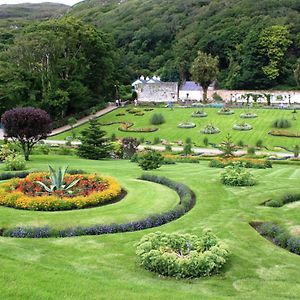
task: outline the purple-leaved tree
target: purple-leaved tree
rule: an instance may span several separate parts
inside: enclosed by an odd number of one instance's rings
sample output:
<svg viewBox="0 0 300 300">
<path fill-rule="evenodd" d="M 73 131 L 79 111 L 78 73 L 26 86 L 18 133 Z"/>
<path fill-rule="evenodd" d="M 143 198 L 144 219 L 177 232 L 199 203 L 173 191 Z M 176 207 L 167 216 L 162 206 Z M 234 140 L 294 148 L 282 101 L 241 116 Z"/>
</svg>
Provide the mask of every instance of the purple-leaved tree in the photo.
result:
<svg viewBox="0 0 300 300">
<path fill-rule="evenodd" d="M 4 133 L 6 138 L 11 138 L 15 142 L 19 142 L 22 148 L 24 154 L 25 160 L 29 161 L 29 156 L 34 145 L 39 141 L 46 138 L 51 131 L 51 119 L 47 112 L 43 110 L 31 107 L 22 107 L 9 110 L 4 113 L 1 118 L 1 122 L 4 127 Z"/>
</svg>

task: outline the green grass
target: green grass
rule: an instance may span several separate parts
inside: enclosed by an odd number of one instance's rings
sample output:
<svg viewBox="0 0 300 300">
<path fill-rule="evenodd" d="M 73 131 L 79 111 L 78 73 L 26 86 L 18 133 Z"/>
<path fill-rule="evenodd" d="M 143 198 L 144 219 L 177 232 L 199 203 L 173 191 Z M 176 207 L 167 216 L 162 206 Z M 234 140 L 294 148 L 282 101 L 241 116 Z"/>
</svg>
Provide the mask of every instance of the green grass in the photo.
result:
<svg viewBox="0 0 300 300">
<path fill-rule="evenodd" d="M 157 228 L 130 233 L 57 239 L 24 239 L 0 238 L 0 278 L 1 282 L 0 293 L 2 299 L 159 299 L 297 299 L 300 292 L 300 280 L 299 276 L 300 257 L 278 247 L 263 238 L 248 225 L 249 221 L 274 221 L 294 231 L 300 223 L 299 206 L 285 206 L 281 208 L 264 207 L 259 204 L 270 198 L 294 191 L 299 187 L 300 167 L 275 165 L 273 169 L 253 170 L 259 184 L 253 187 L 227 187 L 220 183 L 219 176 L 222 170 L 208 167 L 208 163 L 201 161 L 199 165 L 183 164 L 164 166 L 152 173 L 184 183 L 194 190 L 197 200 L 195 207 L 186 215 L 175 221 Z M 92 172 L 115 176 L 129 192 L 125 199 L 118 203 L 105 207 L 70 212 L 52 213 L 27 212 L 0 207 L 0 226 L 44 222 L 57 226 L 65 224 L 101 222 L 110 218 L 117 221 L 141 216 L 150 212 L 171 207 L 178 201 L 177 195 L 171 190 L 152 183 L 137 182 L 136 178 L 142 173 L 136 164 L 125 161 L 89 161 L 73 157 L 55 156 L 33 156 L 28 168 L 47 170 L 47 163 L 62 165 L 68 162 L 71 168 L 79 168 Z M 220 275 L 191 281 L 162 278 L 143 269 L 138 265 L 135 253 L 135 245 L 144 234 L 157 231 L 188 233 L 201 235 L 203 228 L 211 228 L 230 248 L 232 254 L 229 262 Z"/>
<path fill-rule="evenodd" d="M 162 113 L 166 120 L 166 124 L 158 125 L 159 131 L 152 133 L 135 133 L 119 132 L 118 125 L 104 126 L 103 128 L 109 137 L 114 133 L 119 137 L 132 136 L 138 138 L 143 137 L 147 140 L 153 141 L 156 136 L 162 139 L 166 139 L 170 142 L 180 140 L 185 141 L 186 137 L 190 137 L 198 146 L 203 146 L 203 138 L 208 137 L 210 143 L 218 143 L 224 140 L 225 136 L 229 133 L 231 134 L 235 143 L 241 140 L 247 145 L 254 146 L 259 139 L 263 140 L 263 145 L 270 148 L 277 146 L 284 146 L 291 149 L 295 144 L 300 144 L 300 139 L 284 137 L 275 137 L 268 134 L 272 129 L 272 124 L 274 120 L 282 118 L 291 120 L 292 127 L 287 130 L 296 131 L 300 131 L 300 116 L 296 120 L 292 120 L 292 115 L 291 111 L 276 109 L 256 109 L 250 110 L 257 114 L 259 118 L 251 119 L 242 119 L 238 116 L 245 111 L 242 109 L 235 109 L 235 114 L 231 115 L 217 115 L 218 109 L 210 108 L 205 109 L 209 116 L 205 118 L 192 118 L 191 113 L 198 109 L 186 108 L 188 109 L 176 108 L 172 111 L 165 108 L 157 108 L 150 112 L 145 112 L 145 116 L 135 116 L 128 113 L 124 116 L 117 117 L 116 113 L 125 112 L 125 108 L 121 108 L 99 118 L 100 122 L 121 121 L 130 121 L 135 123 L 135 127 L 149 127 L 149 122 L 150 118 L 153 113 Z M 199 132 L 208 123 L 212 123 L 221 130 L 221 134 L 210 135 L 206 135 Z M 245 132 L 233 130 L 232 126 L 237 123 L 245 122 L 252 125 L 253 129 Z M 183 129 L 177 128 L 178 123 L 190 121 L 196 124 L 197 128 L 187 129 Z M 65 139 L 71 132 L 65 132 L 50 139 L 57 140 Z M 88 125 L 86 124 L 74 129 L 78 135 Z"/>
</svg>

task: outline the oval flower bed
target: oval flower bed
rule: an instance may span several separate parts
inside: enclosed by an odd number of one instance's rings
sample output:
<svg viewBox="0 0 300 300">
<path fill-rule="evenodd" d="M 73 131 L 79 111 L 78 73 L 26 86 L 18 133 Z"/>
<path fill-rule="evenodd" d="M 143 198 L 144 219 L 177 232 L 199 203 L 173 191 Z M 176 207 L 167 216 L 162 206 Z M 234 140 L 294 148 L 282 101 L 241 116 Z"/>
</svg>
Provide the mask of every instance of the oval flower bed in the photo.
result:
<svg viewBox="0 0 300 300">
<path fill-rule="evenodd" d="M 118 130 L 124 132 L 139 132 L 148 133 L 157 131 L 159 129 L 156 127 L 152 127 L 138 128 L 132 129 L 131 127 L 135 126 L 134 125 L 134 123 L 130 122 L 121 121 L 117 121 L 115 122 L 108 122 L 100 123 L 101 126 L 109 126 L 117 124 L 120 124 Z"/>
<path fill-rule="evenodd" d="M 0 186 L 0 205 L 28 210 L 51 211 L 78 209 L 102 205 L 114 200 L 121 194 L 121 187 L 117 181 L 110 177 L 104 177 L 96 175 L 72 175 L 66 174 L 64 180 L 64 185 L 68 185 L 76 180 L 77 184 L 70 190 L 55 190 L 52 192 L 47 192 L 39 182 L 40 182 L 46 186 L 51 186 L 51 181 L 49 178 L 48 173 L 33 173 L 22 179 L 13 179 Z"/>
<path fill-rule="evenodd" d="M 198 111 L 193 112 L 191 116 L 197 118 L 207 117 L 207 113 L 202 110 L 198 110 Z"/>
<path fill-rule="evenodd" d="M 136 254 L 138 255 L 141 265 L 146 269 L 164 276 L 171 276 L 179 278 L 193 278 L 209 276 L 221 269 L 221 268 L 227 261 L 229 254 L 227 247 L 218 241 L 214 234 L 210 231 L 206 230 L 202 237 L 188 234 L 171 234 L 159 232 L 148 234 L 142 238 L 137 247 Z"/>
<path fill-rule="evenodd" d="M 201 129 L 201 133 L 206 134 L 215 134 L 220 133 L 220 129 L 216 127 L 211 124 L 210 125 L 206 125 L 204 129 L 202 131 Z"/>
<path fill-rule="evenodd" d="M 240 114 L 240 118 L 256 118 L 257 116 L 257 114 L 248 112 L 249 113 L 244 113 Z"/>
<path fill-rule="evenodd" d="M 246 123 L 239 123 L 241 124 L 237 124 L 233 125 L 233 129 L 235 130 L 242 131 L 248 131 L 252 129 L 252 126 L 250 124 Z"/>
<path fill-rule="evenodd" d="M 276 136 L 290 137 L 295 138 L 300 138 L 300 132 L 293 132 L 286 130 L 273 130 L 269 132 L 269 135 Z"/>
<path fill-rule="evenodd" d="M 178 124 L 178 126 L 176 127 L 181 128 L 192 128 L 196 127 L 196 124 L 191 122 L 185 122 Z"/>
<path fill-rule="evenodd" d="M 234 114 L 234 111 L 229 109 L 230 108 L 223 108 L 217 112 L 219 113 L 217 114 L 222 115 L 230 115 Z"/>
</svg>

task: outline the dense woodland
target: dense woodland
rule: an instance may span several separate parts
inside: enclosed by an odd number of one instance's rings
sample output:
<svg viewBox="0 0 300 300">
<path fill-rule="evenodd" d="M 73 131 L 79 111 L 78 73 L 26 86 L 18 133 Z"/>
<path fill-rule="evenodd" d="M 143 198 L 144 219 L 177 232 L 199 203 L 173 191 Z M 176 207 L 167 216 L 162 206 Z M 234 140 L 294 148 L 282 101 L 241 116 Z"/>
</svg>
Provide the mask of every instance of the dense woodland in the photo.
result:
<svg viewBox="0 0 300 300">
<path fill-rule="evenodd" d="M 26 103 L 35 104 L 50 111 L 56 118 L 82 110 L 100 102 L 109 100 L 115 93 L 115 85 L 126 85 L 139 75 L 161 75 L 162 79 L 173 81 L 191 79 L 191 65 L 199 50 L 219 57 L 219 69 L 218 83 L 221 88 L 236 89 L 296 89 L 297 85 L 294 74 L 300 54 L 300 0 L 185 0 L 166 0 L 162 1 L 150 0 L 126 0 L 86 0 L 67 10 L 65 16 L 60 19 L 61 11 L 54 13 L 56 20 L 36 20 L 38 13 L 32 8 L 31 18 L 25 13 L 23 21 L 9 10 L 11 15 L 7 18 L 0 21 L 0 113 L 9 106 Z M 47 57 L 46 48 L 51 52 L 51 70 L 40 66 Z M 29 64 L 24 53 L 42 51 L 30 57 L 38 60 L 32 62 L 35 66 Z M 72 49 L 74 56 L 65 57 L 66 49 Z M 0 6 L 0 16 L 5 16 L 4 6 Z M 70 68 L 70 75 L 67 80 L 63 73 Z M 54 25 L 59 34 L 51 34 Z M 94 43 L 98 45 L 92 50 Z M 71 34 L 65 34 L 70 30 Z M 24 52 L 20 57 L 20 51 Z"/>
</svg>

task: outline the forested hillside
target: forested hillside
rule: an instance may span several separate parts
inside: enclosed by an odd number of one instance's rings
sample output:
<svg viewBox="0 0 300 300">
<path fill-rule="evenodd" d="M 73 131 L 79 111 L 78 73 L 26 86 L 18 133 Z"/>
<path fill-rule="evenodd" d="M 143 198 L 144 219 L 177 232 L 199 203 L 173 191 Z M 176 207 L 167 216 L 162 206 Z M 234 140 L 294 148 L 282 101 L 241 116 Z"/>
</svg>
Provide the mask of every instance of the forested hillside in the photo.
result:
<svg viewBox="0 0 300 300">
<path fill-rule="evenodd" d="M 117 47 L 121 50 L 122 58 L 122 79 L 128 81 L 140 74 L 148 74 L 159 73 L 164 79 L 172 80 L 189 78 L 190 65 L 199 49 L 210 53 L 219 56 L 221 72 L 219 78 L 220 87 L 233 88 L 285 88 L 297 86 L 293 74 L 297 59 L 300 55 L 300 0 L 262 0 L 258 1 L 248 0 L 166 0 L 162 1 L 150 0 L 129 0 L 125 1 L 107 0 L 88 0 L 74 6 L 70 14 L 93 24 L 114 36 Z M 271 54 L 273 46 L 275 53 L 275 62 Z M 271 27 L 278 24 L 280 27 Z"/>
</svg>

